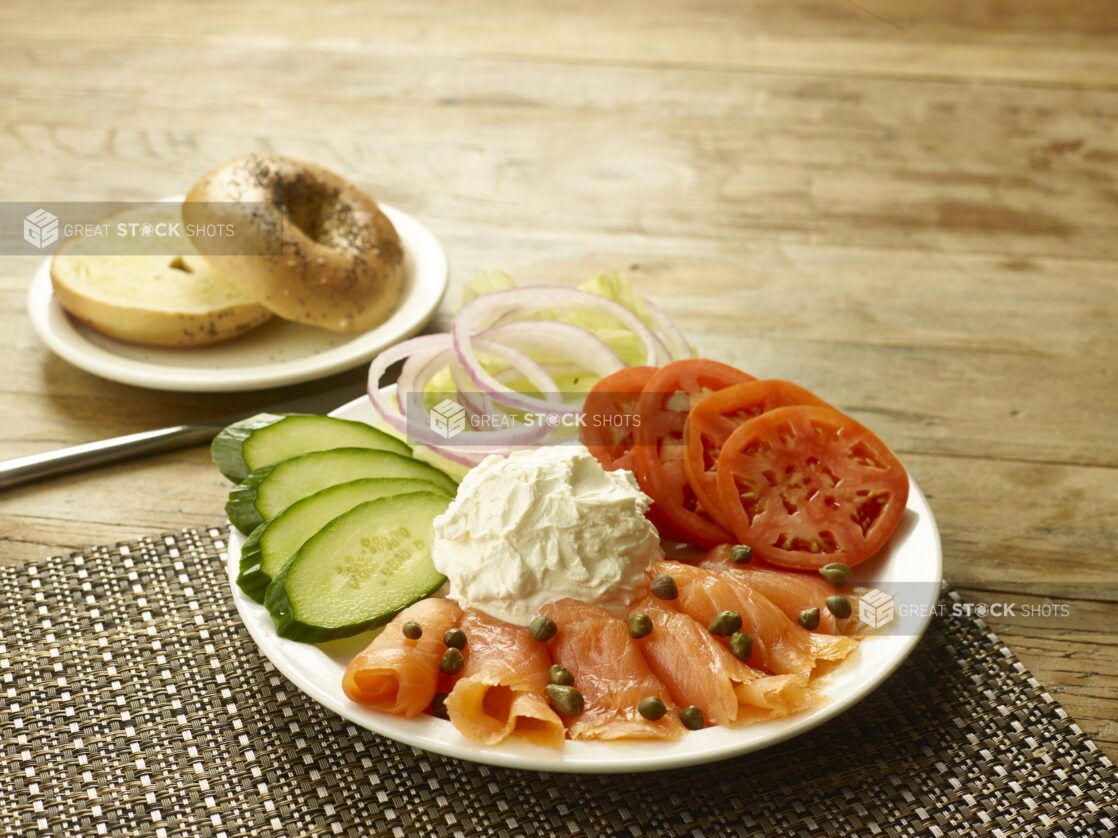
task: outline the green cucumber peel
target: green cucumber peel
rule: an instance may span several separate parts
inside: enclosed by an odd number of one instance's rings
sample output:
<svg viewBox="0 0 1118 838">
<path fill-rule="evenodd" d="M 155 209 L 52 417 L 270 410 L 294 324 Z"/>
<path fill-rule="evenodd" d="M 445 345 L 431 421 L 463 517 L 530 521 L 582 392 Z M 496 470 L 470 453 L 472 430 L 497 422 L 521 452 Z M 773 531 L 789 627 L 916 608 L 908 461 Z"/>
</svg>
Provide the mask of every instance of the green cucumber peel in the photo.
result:
<svg viewBox="0 0 1118 838">
<path fill-rule="evenodd" d="M 328 486 L 361 478 L 384 477 L 421 479 L 432 483 L 451 496 L 457 492 L 457 483 L 444 472 L 425 462 L 393 452 L 375 449 L 346 447 L 302 454 L 252 472 L 243 483 L 231 490 L 226 510 L 232 523 L 246 536 L 263 522 L 279 514 L 295 502 Z"/>
<path fill-rule="evenodd" d="M 446 580 L 434 567 L 431 557 L 434 518 L 447 508 L 452 499 L 441 493 L 415 492 L 386 497 L 362 503 L 328 523 L 296 552 L 267 588 L 264 603 L 273 619 L 278 636 L 299 641 L 317 643 L 349 636 L 386 624 L 402 609 L 437 590 Z"/>
<path fill-rule="evenodd" d="M 247 535 L 265 520 L 256 507 L 256 503 L 259 486 L 275 467 L 269 466 L 250 473 L 243 482 L 233 488 L 230 492 L 225 508 L 226 513 L 229 519 L 238 530 Z"/>
<path fill-rule="evenodd" d="M 243 592 L 252 599 L 262 603 L 268 586 L 295 552 L 311 537 L 335 518 L 363 502 L 418 491 L 447 495 L 445 490 L 425 480 L 410 478 L 374 478 L 357 479 L 325 488 L 295 502 L 278 515 L 254 528 L 242 546 L 237 583 Z"/>
<path fill-rule="evenodd" d="M 405 456 L 412 456 L 412 449 L 404 441 L 366 423 L 322 414 L 293 413 L 285 414 L 262 413 L 228 426 L 219 433 L 211 445 L 211 456 L 221 472 L 233 482 L 242 482 L 254 470 L 309 452 L 344 447 L 358 447 L 390 451 Z"/>
<path fill-rule="evenodd" d="M 211 444 L 211 458 L 221 473 L 228 479 L 236 483 L 242 482 L 249 474 L 251 470 L 244 459 L 243 448 L 245 441 L 256 431 L 273 424 L 285 418 L 285 414 L 260 413 L 227 426 L 215 436 Z"/>
</svg>

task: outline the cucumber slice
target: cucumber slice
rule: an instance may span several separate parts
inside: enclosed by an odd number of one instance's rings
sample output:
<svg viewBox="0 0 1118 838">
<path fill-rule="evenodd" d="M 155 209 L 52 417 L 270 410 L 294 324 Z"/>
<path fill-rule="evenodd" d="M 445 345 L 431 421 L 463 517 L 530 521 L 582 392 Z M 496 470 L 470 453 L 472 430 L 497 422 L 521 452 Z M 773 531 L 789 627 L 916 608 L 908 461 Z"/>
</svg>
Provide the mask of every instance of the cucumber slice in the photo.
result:
<svg viewBox="0 0 1118 838">
<path fill-rule="evenodd" d="M 228 426 L 216 436 L 211 445 L 211 456 L 221 473 L 233 482 L 241 482 L 254 470 L 308 452 L 343 447 L 358 447 L 392 451 L 405 456 L 411 456 L 411 448 L 401 440 L 364 423 L 318 414 L 278 414 L 262 413 Z"/>
<path fill-rule="evenodd" d="M 330 521 L 361 503 L 398 494 L 421 491 L 446 494 L 444 490 L 425 480 L 402 478 L 364 478 L 329 487 L 297 501 L 273 518 L 255 528 L 242 546 L 237 584 L 252 599 L 262 603 L 268 585 L 304 543 Z"/>
<path fill-rule="evenodd" d="M 231 490 L 225 509 L 232 523 L 246 535 L 263 522 L 270 519 L 298 500 L 330 486 L 360 478 L 383 477 L 411 478 L 429 481 L 453 496 L 458 485 L 444 473 L 430 465 L 396 453 L 365 448 L 347 447 L 307 453 L 252 471 L 245 481 Z"/>
<path fill-rule="evenodd" d="M 444 494 L 422 492 L 402 494 L 365 502 L 329 522 L 300 548 L 267 588 L 265 603 L 280 636 L 306 642 L 319 642 L 347 636 L 387 623 L 398 611 L 438 589 L 446 579 L 434 567 L 430 551 L 434 540 L 433 521 L 452 501 Z"/>
</svg>

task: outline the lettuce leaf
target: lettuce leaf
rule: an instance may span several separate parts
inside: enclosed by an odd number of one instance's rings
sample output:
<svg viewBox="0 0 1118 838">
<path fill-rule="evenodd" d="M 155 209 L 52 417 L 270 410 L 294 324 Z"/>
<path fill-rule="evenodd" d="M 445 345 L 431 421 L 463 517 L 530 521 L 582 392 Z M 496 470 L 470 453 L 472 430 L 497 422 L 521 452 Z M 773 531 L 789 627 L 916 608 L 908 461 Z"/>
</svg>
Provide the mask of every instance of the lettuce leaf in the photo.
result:
<svg viewBox="0 0 1118 838">
<path fill-rule="evenodd" d="M 647 326 L 652 328 L 653 323 L 643 299 L 634 289 L 628 275 L 621 272 L 614 271 L 600 274 L 594 279 L 580 285 L 578 289 L 602 296 L 621 305 L 633 313 Z"/>
<path fill-rule="evenodd" d="M 462 296 L 459 309 L 478 297 L 485 294 L 518 287 L 516 282 L 510 275 L 503 271 L 494 269 L 477 273 L 463 288 Z"/>
</svg>

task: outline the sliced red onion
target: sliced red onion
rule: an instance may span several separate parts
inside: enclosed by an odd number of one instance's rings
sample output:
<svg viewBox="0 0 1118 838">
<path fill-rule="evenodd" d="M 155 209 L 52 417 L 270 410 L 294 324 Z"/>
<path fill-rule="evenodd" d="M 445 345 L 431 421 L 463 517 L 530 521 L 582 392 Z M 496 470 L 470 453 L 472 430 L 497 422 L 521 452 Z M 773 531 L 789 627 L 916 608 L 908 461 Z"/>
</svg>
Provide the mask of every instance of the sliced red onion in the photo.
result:
<svg viewBox="0 0 1118 838">
<path fill-rule="evenodd" d="M 475 389 L 472 382 L 462 369 L 453 349 L 444 349 L 410 356 L 398 380 L 397 402 L 402 412 L 407 394 L 426 391 L 431 378 L 443 369 L 449 367 L 456 389 L 460 404 L 468 410 L 478 414 L 494 412 L 484 407 L 487 401 L 469 397 L 469 393 L 476 392 L 487 398 L 489 394 Z M 557 393 L 560 387 L 543 366 L 524 353 L 506 344 L 493 341 L 484 341 L 480 336 L 474 341 L 482 350 L 508 366 L 497 375 L 501 381 L 523 378 L 544 393 Z M 446 335 L 448 347 L 450 343 L 450 336 Z M 559 400 L 557 395 L 552 401 Z"/>
<path fill-rule="evenodd" d="M 560 367 L 565 373 L 586 372 L 603 377 L 624 368 L 624 363 L 606 343 L 587 330 L 567 323 L 533 320 L 495 326 L 472 337 L 473 348 L 488 351 L 495 344 L 521 349 L 528 353 L 566 356 L 571 363 L 563 362 Z M 488 399 L 506 407 L 525 410 L 558 418 L 576 416 L 581 410 L 581 405 L 564 402 L 557 382 L 543 399 L 507 387 L 507 382 L 514 377 L 506 370 L 491 376 L 479 365 L 477 373 L 482 382 L 471 381 L 484 391 Z"/>
<path fill-rule="evenodd" d="M 541 365 L 526 354 L 503 342 L 490 339 L 487 335 L 479 334 L 472 337 L 474 347 L 519 371 L 524 378 L 544 396 L 543 401 L 557 403 L 559 386 Z M 478 367 L 484 375 L 492 378 L 479 362 Z M 472 380 L 471 371 L 463 365 L 463 369 Z M 455 349 L 460 364 L 462 355 Z"/>
<path fill-rule="evenodd" d="M 648 310 L 652 322 L 650 330 L 658 343 L 657 352 L 664 351 L 671 360 L 689 357 L 693 354 L 683 334 L 663 310 L 646 298 L 639 297 Z M 502 314 L 492 321 L 490 328 L 516 322 L 524 322 L 522 312 L 516 308 Z M 566 323 L 560 316 L 554 320 L 533 320 L 530 322 L 555 322 Z M 598 299 L 610 303 L 614 302 L 608 298 L 589 292 L 580 293 L 590 293 Z M 633 317 L 639 320 L 634 313 Z"/>
<path fill-rule="evenodd" d="M 451 350 L 446 354 L 440 355 L 438 360 L 442 362 L 441 370 L 444 366 L 449 370 L 454 386 L 454 398 L 467 412 L 467 421 L 473 421 L 473 417 L 491 416 L 503 411 L 487 392 L 478 390 L 458 363 L 456 354 Z M 515 380 L 524 377 L 524 373 L 516 367 L 507 367 L 494 375 L 501 381 Z M 417 391 L 426 391 L 430 378 L 417 382 L 414 386 Z"/>
<path fill-rule="evenodd" d="M 462 368 L 456 357 L 450 362 L 449 367 L 455 386 L 457 398 L 468 412 L 472 412 L 476 415 L 489 415 L 501 410 L 502 406 L 494 400 L 492 394 L 479 390 Z M 525 378 L 523 374 L 518 368 L 509 367 L 494 373 L 494 377 L 503 384 Z M 555 375 L 554 371 L 545 367 L 550 375 Z"/>
<path fill-rule="evenodd" d="M 475 415 L 482 415 L 488 412 L 491 406 L 488 402 L 489 398 L 487 394 L 476 389 L 472 382 L 458 363 L 456 353 L 449 365 L 460 403 L 465 407 L 468 413 Z M 498 373 L 498 377 L 512 373 L 519 375 L 519 371 L 511 367 Z"/>
<path fill-rule="evenodd" d="M 523 393 L 508 386 L 492 374 L 488 373 L 480 363 L 468 366 L 460 352 L 457 356 L 457 362 L 474 385 L 489 398 L 501 405 L 513 409 L 537 413 L 564 413 L 570 410 L 562 404 L 558 383 L 544 372 L 551 384 L 541 387 L 529 378 L 529 382 L 543 395 L 538 397 Z M 470 339 L 472 349 L 494 354 L 501 345 L 479 336 Z"/>
<path fill-rule="evenodd" d="M 553 309 L 584 309 L 606 314 L 631 331 L 643 345 L 646 364 L 655 366 L 693 355 L 685 337 L 663 310 L 646 300 L 652 329 L 625 307 L 607 298 L 582 290 L 553 286 L 534 286 L 487 293 L 462 308 L 450 333 L 413 338 L 381 352 L 370 366 L 368 393 L 373 406 L 389 427 L 452 461 L 472 467 L 490 454 L 505 454 L 514 449 L 568 436 L 561 417 L 578 414 L 580 408 L 565 402 L 554 376 L 586 372 L 602 377 L 625 366 L 615 352 L 591 330 L 558 320 L 524 320 L 525 316 Z M 465 430 L 459 438 L 469 444 L 453 444 L 431 428 L 431 414 L 420 405 L 420 415 L 408 417 L 409 393 L 424 393 L 435 375 L 448 368 L 457 392 L 454 399 L 472 418 L 501 415 L 504 407 L 546 416 L 546 420 L 502 430 Z M 394 397 L 380 387 L 380 379 L 391 364 L 406 358 Z M 480 352 L 507 366 L 491 374 L 478 359 Z M 514 380 L 525 380 L 540 394 L 523 393 L 508 386 Z M 563 359 L 544 364 L 531 356 L 547 355 Z"/>
<path fill-rule="evenodd" d="M 538 398 L 517 392 L 499 382 L 482 367 L 477 358 L 475 342 L 485 339 L 477 327 L 512 311 L 523 313 L 560 306 L 592 308 L 610 315 L 632 330 L 643 342 L 648 358 L 662 358 L 665 363 L 671 358 L 667 348 L 636 316 L 622 306 L 607 299 L 587 292 L 562 287 L 532 286 L 487 294 L 472 301 L 459 312 L 452 330 L 454 344 L 463 368 L 479 389 L 492 393 L 497 400 L 508 406 L 538 413 L 568 414 L 574 412 L 569 406 L 563 406 L 551 397 Z M 529 321 L 528 326 L 560 326 L 567 337 L 578 341 L 577 353 L 583 357 L 583 361 L 592 360 L 594 367 L 603 369 L 620 363 L 615 354 L 592 332 L 570 324 L 558 324 L 553 321 Z M 521 327 L 515 332 L 524 342 L 529 339 L 529 331 Z M 517 324 L 503 322 L 497 329 L 508 329 Z M 569 353 L 573 347 L 563 345 L 559 354 Z M 536 343 L 546 339 L 541 334 Z"/>
<path fill-rule="evenodd" d="M 523 321 L 491 327 L 475 336 L 474 341 L 480 338 L 499 342 L 530 354 L 546 354 L 558 356 L 584 369 L 603 377 L 624 368 L 624 363 L 607 344 L 587 329 L 561 322 L 551 321 Z"/>
<path fill-rule="evenodd" d="M 572 363 L 562 363 L 561 369 L 565 372 L 587 371 L 600 377 L 621 370 L 625 365 L 607 344 L 585 329 L 569 324 L 550 321 L 524 321 L 490 328 L 474 336 L 472 340 L 474 348 L 489 352 L 494 345 L 521 349 L 528 353 L 540 353 L 560 356 L 567 355 Z M 516 371 L 511 369 L 487 376 L 498 386 L 484 391 L 488 402 L 511 408 L 560 417 L 578 415 L 581 406 L 564 402 L 559 385 L 551 379 L 550 389 L 545 391 L 533 382 L 529 382 L 546 395 L 542 398 L 518 391 L 506 385 L 508 381 L 522 376 L 508 374 Z M 477 372 L 484 382 L 487 373 L 483 368 Z"/>
<path fill-rule="evenodd" d="M 455 462 L 472 465 L 491 453 L 506 453 L 511 447 L 538 443 L 545 437 L 550 429 L 543 423 L 493 431 L 463 431 L 469 434 L 470 445 L 453 445 L 430 427 L 430 415 L 425 409 L 409 423 L 406 413 L 393 409 L 395 400 L 380 387 L 380 380 L 390 365 L 414 353 L 422 353 L 431 358 L 437 357 L 449 345 L 449 334 L 419 337 L 403 342 L 380 353 L 370 366 L 368 385 L 368 393 L 375 409 L 389 427 L 420 444 L 427 446 Z M 430 371 L 432 364 L 422 365 Z"/>
<path fill-rule="evenodd" d="M 368 377 L 367 392 L 374 407 L 385 423 L 394 430 L 406 436 L 408 432 L 407 422 L 403 412 L 403 403 L 387 393 L 381 385 L 380 381 L 388 367 L 400 360 L 422 353 L 427 356 L 430 352 L 444 351 L 448 343 L 448 334 L 423 336 L 404 341 L 379 353 L 371 363 Z M 394 401 L 399 410 L 392 409 Z"/>
<path fill-rule="evenodd" d="M 653 322 L 654 328 L 667 346 L 674 360 L 678 360 L 692 357 L 694 353 L 684 334 L 661 308 L 646 298 L 642 298 L 645 305 Z"/>
<path fill-rule="evenodd" d="M 425 390 L 427 384 L 434 375 L 449 363 L 457 359 L 450 341 L 445 341 L 445 346 L 414 353 L 406 359 L 397 380 L 396 401 L 401 412 L 405 411 L 405 398 L 407 393 Z"/>
<path fill-rule="evenodd" d="M 407 395 L 425 393 L 432 378 L 448 366 L 456 387 L 454 400 L 467 411 L 468 417 L 494 417 L 501 413 L 500 407 L 493 403 L 489 394 L 471 389 L 471 383 L 458 363 L 456 354 L 452 348 L 431 348 L 412 355 L 406 362 L 397 383 L 397 403 L 402 414 L 407 414 Z M 558 392 L 558 385 L 544 368 L 527 355 L 506 344 L 479 340 L 482 350 L 510 366 L 499 374 L 505 378 L 525 378 L 546 392 Z M 503 448 L 482 445 L 485 439 L 481 434 L 500 435 L 506 446 L 537 443 L 548 434 L 549 429 L 525 425 L 514 429 L 509 428 L 488 432 L 470 430 L 470 451 L 476 449 L 484 454 L 503 452 Z M 464 447 L 445 444 L 437 434 L 427 440 L 413 425 L 409 429 L 409 436 L 430 445 L 437 445 L 440 449 Z M 430 414 L 425 411 L 420 418 L 425 428 L 430 421 Z M 438 345 L 450 345 L 449 335 L 440 335 L 446 339 Z"/>
<path fill-rule="evenodd" d="M 627 308 L 607 298 L 588 292 L 560 286 L 529 286 L 490 293 L 478 297 L 462 308 L 455 320 L 453 331 L 456 349 L 462 354 L 464 348 L 468 359 L 472 358 L 466 337 L 494 324 L 499 318 L 503 326 L 509 321 L 503 316 L 515 311 L 526 313 L 557 307 L 584 308 L 601 312 L 614 318 L 632 331 L 641 341 L 645 348 L 645 364 L 659 366 L 671 360 L 671 355 L 664 343 L 657 337 Z M 472 364 L 465 364 L 468 371 Z"/>
</svg>

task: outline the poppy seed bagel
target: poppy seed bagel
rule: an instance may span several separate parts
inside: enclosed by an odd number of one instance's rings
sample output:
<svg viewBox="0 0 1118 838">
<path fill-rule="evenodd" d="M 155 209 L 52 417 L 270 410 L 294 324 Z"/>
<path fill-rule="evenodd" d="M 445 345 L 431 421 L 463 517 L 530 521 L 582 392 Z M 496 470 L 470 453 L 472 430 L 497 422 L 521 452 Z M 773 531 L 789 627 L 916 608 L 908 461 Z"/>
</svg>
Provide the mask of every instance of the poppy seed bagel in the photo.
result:
<svg viewBox="0 0 1118 838">
<path fill-rule="evenodd" d="M 206 174 L 191 188 L 182 210 L 196 248 L 219 270 L 252 299 L 282 318 L 339 332 L 365 331 L 385 321 L 400 297 L 405 278 L 404 253 L 396 230 L 372 198 L 339 176 L 316 165 L 277 155 L 250 154 L 235 159 Z"/>
</svg>

